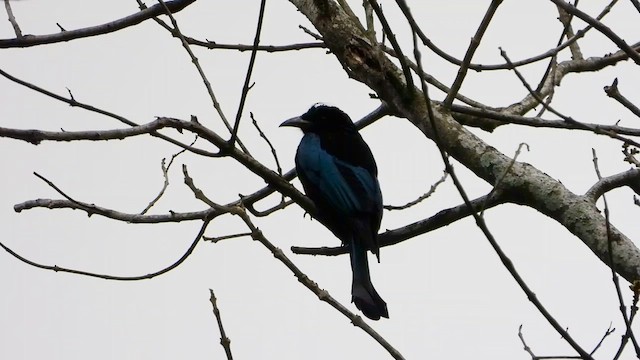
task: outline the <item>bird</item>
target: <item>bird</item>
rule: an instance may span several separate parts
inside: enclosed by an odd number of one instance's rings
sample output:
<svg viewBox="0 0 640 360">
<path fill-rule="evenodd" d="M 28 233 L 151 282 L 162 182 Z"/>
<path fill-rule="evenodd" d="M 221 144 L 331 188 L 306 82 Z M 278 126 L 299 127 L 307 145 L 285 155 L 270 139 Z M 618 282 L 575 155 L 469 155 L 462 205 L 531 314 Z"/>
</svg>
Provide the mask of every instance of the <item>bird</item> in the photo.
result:
<svg viewBox="0 0 640 360">
<path fill-rule="evenodd" d="M 317 212 L 314 217 L 334 234 L 349 250 L 352 273 L 352 302 L 368 319 L 377 320 L 389 317 L 386 303 L 376 291 L 370 279 L 367 251 L 371 251 L 380 262 L 379 245 L 377 235 L 381 222 L 383 210 L 382 195 L 377 175 L 377 165 L 370 149 L 347 114 L 336 107 L 317 102 L 306 112 L 300 116 L 286 120 L 280 126 L 296 127 L 302 130 L 303 136 L 295 156 L 295 168 L 306 195 L 315 205 Z"/>
</svg>

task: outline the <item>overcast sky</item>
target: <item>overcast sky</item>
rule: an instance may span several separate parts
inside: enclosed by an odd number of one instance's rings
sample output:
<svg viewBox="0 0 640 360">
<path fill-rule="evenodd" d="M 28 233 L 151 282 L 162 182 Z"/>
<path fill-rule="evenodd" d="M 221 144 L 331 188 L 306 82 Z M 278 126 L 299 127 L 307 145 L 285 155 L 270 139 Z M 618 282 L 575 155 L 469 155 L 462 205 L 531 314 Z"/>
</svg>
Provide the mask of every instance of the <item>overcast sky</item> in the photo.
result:
<svg viewBox="0 0 640 360">
<path fill-rule="evenodd" d="M 382 347 L 327 304 L 321 302 L 260 244 L 245 237 L 215 243 L 203 242 L 183 265 L 153 280 L 118 282 L 40 270 L 0 251 L 0 359 L 224 359 L 208 290 L 214 289 L 235 359 L 389 359 Z M 162 188 L 161 160 L 180 149 L 156 138 L 138 137 L 121 141 L 30 144 L 0 137 L 0 241 L 35 262 L 112 275 L 131 276 L 152 273 L 176 261 L 192 242 L 202 224 L 198 222 L 158 225 L 128 224 L 75 211 L 38 209 L 15 213 L 12 206 L 29 199 L 61 197 L 32 173 L 42 174 L 75 199 L 129 213 L 140 213 Z M 388 305 L 390 317 L 370 324 L 408 359 L 529 358 L 517 336 L 520 324 L 528 344 L 538 355 L 573 355 L 572 351 L 527 300 L 471 219 L 467 219 L 381 251 L 381 263 L 371 262 L 372 281 Z M 71 91 L 75 99 L 146 124 L 159 115 L 186 119 L 195 114 L 200 122 L 226 136 L 197 71 L 179 42 L 152 21 L 107 35 L 40 47 L 1 50 L 0 69 L 65 97 Z M 506 204 L 485 214 L 490 229 L 538 297 L 586 350 L 595 346 L 611 323 L 617 329 L 596 354 L 611 359 L 624 329 L 609 269 L 580 241 L 560 225 L 529 208 Z M 285 53 L 259 53 L 244 117 L 251 111 L 276 148 L 284 169 L 291 169 L 300 132 L 277 127 L 284 119 L 301 114 L 317 100 L 337 105 L 357 120 L 378 106 L 367 87 L 348 78 L 337 60 L 321 48 Z M 472 131 L 506 154 L 512 155 L 523 141 L 530 147 L 517 159 L 534 165 L 577 193 L 584 193 L 596 180 L 590 149 L 597 149 L 602 175 L 612 175 L 630 168 L 621 158 L 620 143 L 595 134 L 502 126 L 491 134 L 476 129 Z M 377 159 L 385 204 L 401 205 L 423 194 L 444 172 L 436 146 L 405 120 L 387 117 L 361 132 Z M 315 257 L 291 254 L 290 246 L 337 246 L 339 241 L 295 205 L 268 218 L 254 219 L 266 236 L 289 256 L 307 275 L 349 309 L 357 311 L 350 301 L 351 274 L 347 257 Z M 502 3 L 473 61 L 479 63 L 502 63 L 498 45 L 514 60 L 539 54 L 554 46 L 562 29 L 553 3 L 512 1 Z M 205 210 L 183 183 L 181 164 L 186 164 L 196 184 L 214 200 L 223 204 L 260 189 L 265 182 L 229 160 L 182 154 L 170 170 L 170 188 L 151 213 Z M 637 127 L 638 119 L 605 95 L 601 88 L 619 77 L 621 90 L 638 103 L 636 88 L 640 80 L 638 67 L 626 62 L 598 73 L 567 76 L 553 97 L 557 108 L 581 121 Z M 74 108 L 0 77 L 0 127 L 59 131 L 122 128 L 115 120 Z M 24 34 L 58 33 L 58 25 L 70 30 L 108 22 L 137 12 L 136 1 L 27 0 L 10 2 Z M 200 1 L 175 15 L 184 34 L 200 39 L 233 44 L 253 42 L 259 1 Z M 407 1 L 430 39 L 454 56 L 462 58 L 489 1 Z M 227 117 L 234 118 L 250 53 L 194 48 Z M 506 106 L 527 94 L 513 73 L 469 72 L 460 92 L 494 107 Z M 261 43 L 279 45 L 312 41 L 297 25 L 311 27 L 307 20 L 287 1 L 269 1 Z M 385 213 L 381 230 L 397 228 L 462 202 L 449 180 L 430 198 L 410 211 Z M 614 225 L 631 238 L 637 237 L 639 207 L 633 206 L 631 191 L 618 190 L 608 195 Z M 621 2 L 604 21 L 629 43 L 637 42 L 638 14 L 629 2 Z M 269 149 L 246 119 L 240 137 L 260 161 L 275 169 Z M 449 86 L 454 80 L 457 69 L 424 50 L 425 69 Z M 586 58 L 616 51 L 615 45 L 593 31 L 581 46 Z M 238 219 L 226 216 L 211 223 L 207 236 L 221 236 L 246 231 Z M 409 34 L 392 0 L 382 3 L 405 49 L 411 49 Z M 471 197 L 487 194 L 489 186 L 458 164 L 457 169 Z M 543 61 L 522 70 L 534 84 L 547 66 Z M 579 2 L 586 12 L 597 14 L 605 1 Z M 1 21 L 0 38 L 16 37 L 9 21 Z M 275 197 L 258 206 L 263 209 L 279 200 Z M 433 89 L 436 100 L 445 97 Z M 361 1 L 350 1 L 356 10 Z"/>
</svg>

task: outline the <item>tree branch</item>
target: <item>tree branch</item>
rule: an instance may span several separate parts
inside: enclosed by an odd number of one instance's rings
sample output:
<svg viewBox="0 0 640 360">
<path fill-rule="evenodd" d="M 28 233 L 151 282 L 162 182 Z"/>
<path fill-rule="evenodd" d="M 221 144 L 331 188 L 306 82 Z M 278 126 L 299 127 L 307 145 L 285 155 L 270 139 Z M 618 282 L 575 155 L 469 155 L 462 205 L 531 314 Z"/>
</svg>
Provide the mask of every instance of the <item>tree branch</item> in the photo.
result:
<svg viewBox="0 0 640 360">
<path fill-rule="evenodd" d="M 562 0 L 550 0 L 555 4 L 567 12 L 579 18 L 595 28 L 617 45 L 624 52 L 640 66 L 640 55 L 634 48 L 630 46 L 614 32 L 608 27 L 598 20 L 592 17 L 568 3 Z"/>
<path fill-rule="evenodd" d="M 44 265 L 30 260 L 20 255 L 2 243 L 0 241 L 0 246 L 8 253 L 17 259 L 31 266 L 42 269 L 57 272 L 62 272 L 108 280 L 125 281 L 135 281 L 153 278 L 166 273 L 176 268 L 184 262 L 192 253 L 205 231 L 209 223 L 212 218 L 204 221 L 198 233 L 193 241 L 184 254 L 174 263 L 158 271 L 144 275 L 132 276 L 116 276 L 96 273 L 62 267 L 55 265 Z"/>
<path fill-rule="evenodd" d="M 621 94 L 618 88 L 618 80 L 619 79 L 615 78 L 611 86 L 604 86 L 604 90 L 607 95 L 608 96 L 614 99 L 629 110 L 638 117 L 640 117 L 640 108 L 634 104 Z"/>
<path fill-rule="evenodd" d="M 0 48 L 21 48 L 68 41 L 110 33 L 135 25 L 152 18 L 161 15 L 165 12 L 164 7 L 160 4 L 156 4 L 144 10 L 120 19 L 107 23 L 95 26 L 74 30 L 69 30 L 47 35 L 26 35 L 12 39 L 0 39 Z M 167 2 L 167 6 L 172 13 L 178 13 L 196 0 L 173 0 Z"/>
</svg>

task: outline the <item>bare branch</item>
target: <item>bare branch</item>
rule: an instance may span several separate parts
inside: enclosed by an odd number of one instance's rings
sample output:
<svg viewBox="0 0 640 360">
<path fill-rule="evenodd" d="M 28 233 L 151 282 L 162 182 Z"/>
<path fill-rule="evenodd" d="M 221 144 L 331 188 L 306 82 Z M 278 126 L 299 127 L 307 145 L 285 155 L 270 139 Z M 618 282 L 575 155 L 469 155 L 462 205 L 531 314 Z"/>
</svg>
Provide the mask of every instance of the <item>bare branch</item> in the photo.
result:
<svg viewBox="0 0 640 360">
<path fill-rule="evenodd" d="M 524 347 L 524 350 L 530 355 L 532 360 L 550 360 L 573 359 L 583 359 L 579 356 L 538 356 L 534 354 L 532 350 L 525 341 L 524 336 L 522 330 L 523 326 L 521 323 L 518 330 L 518 336 L 520 340 Z"/>
<path fill-rule="evenodd" d="M 458 70 L 458 72 L 449 92 L 443 103 L 445 107 L 450 107 L 453 102 L 456 94 L 459 90 L 466 75 L 469 65 L 476 50 L 498 7 L 502 2 L 502 0 L 492 0 L 475 34 L 472 39 L 463 59 L 463 61 Z"/>
<path fill-rule="evenodd" d="M 640 108 L 634 104 L 625 97 L 619 92 L 618 85 L 618 80 L 619 79 L 615 78 L 611 86 L 604 86 L 604 90 L 607 95 L 608 96 L 614 99 L 629 110 L 638 117 L 640 117 Z"/>
<path fill-rule="evenodd" d="M 10 138 L 25 141 L 35 145 L 39 144 L 43 141 L 61 141 L 65 142 L 74 141 L 97 141 L 122 140 L 131 137 L 153 133 L 160 129 L 167 127 L 173 127 L 177 129 L 175 122 L 171 119 L 165 118 L 160 118 L 152 122 L 142 125 L 136 125 L 130 128 L 107 130 L 68 131 L 55 132 L 32 129 L 23 130 L 21 129 L 0 128 L 0 137 Z"/>
<path fill-rule="evenodd" d="M 162 197 L 169 185 L 169 178 L 168 174 L 169 170 L 175 159 L 178 156 L 186 151 L 186 148 L 177 153 L 173 154 L 167 166 L 165 166 L 166 159 L 163 158 L 161 162 L 161 168 L 163 175 L 163 186 L 158 194 L 143 210 L 140 214 L 143 215 L 149 211 L 157 202 Z M 196 138 L 191 144 L 192 146 L 197 140 L 197 135 Z"/>
<path fill-rule="evenodd" d="M 592 17 L 568 3 L 563 0 L 550 0 L 555 4 L 567 12 L 579 18 L 595 28 L 612 41 L 632 59 L 640 66 L 640 55 L 635 49 L 630 46 L 614 32 L 608 27 L 598 20 Z"/>
<path fill-rule="evenodd" d="M 246 98 L 251 87 L 250 85 L 251 77 L 255 63 L 257 52 L 256 47 L 259 45 L 266 4 L 266 0 L 261 0 L 255 35 L 253 44 L 254 48 L 251 52 L 251 54 L 245 78 L 243 85 L 235 120 L 231 133 L 231 137 L 229 141 L 229 147 L 233 147 L 238 137 L 238 133 Z"/>
<path fill-rule="evenodd" d="M 192 191 L 195 197 L 200 200 L 214 209 L 219 209 L 222 211 L 228 212 L 229 210 L 223 206 L 216 203 L 211 200 L 206 196 L 202 190 L 196 187 L 192 179 L 188 173 L 188 170 L 186 164 L 182 164 L 182 169 L 184 177 L 184 182 Z"/>
<path fill-rule="evenodd" d="M 212 289 L 210 289 L 210 301 L 212 305 L 214 315 L 217 321 L 218 326 L 220 333 L 220 342 L 225 351 L 226 356 L 228 360 L 232 360 L 233 358 L 231 351 L 230 344 L 230 340 L 227 336 L 223 326 L 219 309 L 217 305 L 217 299 Z"/>
<path fill-rule="evenodd" d="M 126 281 L 135 281 L 153 278 L 166 273 L 176 268 L 184 262 L 192 253 L 206 229 L 211 219 L 209 219 L 204 221 L 198 233 L 193 241 L 184 254 L 174 263 L 158 271 L 144 275 L 132 276 L 116 276 L 96 273 L 62 267 L 55 265 L 44 265 L 30 260 L 20 255 L 2 243 L 0 241 L 0 246 L 8 253 L 17 259 L 31 266 L 46 270 L 57 272 L 62 272 L 85 276 L 99 278 L 107 280 Z"/>
<path fill-rule="evenodd" d="M 403 210 L 411 207 L 418 204 L 424 200 L 429 197 L 436 191 L 437 187 L 445 181 L 449 174 L 445 171 L 442 177 L 433 184 L 432 184 L 430 188 L 427 192 L 416 199 L 401 206 L 385 205 L 383 208 L 390 211 L 393 210 Z"/>
<path fill-rule="evenodd" d="M 530 355 L 532 360 L 536 360 L 537 358 L 536 356 L 531 349 L 527 344 L 524 338 L 524 336 L 522 332 L 523 325 L 521 324 L 519 327 L 518 332 L 518 336 L 520 339 L 524 347 L 524 350 Z"/>
<path fill-rule="evenodd" d="M 23 37 L 21 30 L 11 8 L 10 1 L 11 0 L 4 0 L 5 8 L 7 13 L 8 19 L 14 29 L 16 36 L 19 39 Z"/>
<path fill-rule="evenodd" d="M 189 212 L 175 212 L 171 211 L 169 214 L 159 215 L 142 215 L 135 213 L 125 213 L 91 204 L 85 202 L 64 200 L 42 199 L 36 199 L 14 205 L 14 211 L 19 213 L 24 210 L 28 210 L 36 208 L 81 210 L 87 213 L 88 216 L 99 215 L 104 217 L 129 223 L 148 224 L 202 220 L 213 216 L 217 216 L 220 211 L 217 209 L 209 209 L 201 211 Z"/>
<path fill-rule="evenodd" d="M 252 235 L 252 233 L 248 232 L 244 232 L 246 233 L 241 233 L 222 236 L 216 237 L 211 237 L 203 236 L 203 240 L 205 241 L 209 241 L 213 243 L 217 243 L 217 242 L 225 240 L 238 238 L 243 237 L 248 237 Z"/>
<path fill-rule="evenodd" d="M 270 149 L 276 165 L 276 167 L 278 174 L 282 176 L 282 170 L 276 150 L 271 142 L 266 135 L 261 129 L 258 124 L 252 112 L 250 112 L 250 117 L 254 126 L 258 132 L 261 138 L 265 140 Z"/>
<path fill-rule="evenodd" d="M 615 332 L 615 328 L 612 328 L 612 325 L 611 322 L 608 328 L 603 335 L 603 336 L 601 339 L 591 352 L 590 354 L 593 355 L 600 347 L 603 343 L 606 338 L 610 335 Z"/>
<path fill-rule="evenodd" d="M 64 31 L 53 34 L 45 35 L 26 35 L 13 39 L 0 39 L 0 48 L 13 48 L 17 47 L 21 48 L 67 41 L 110 33 L 132 26 L 136 25 L 142 22 L 165 13 L 164 6 L 157 4 L 146 9 L 129 16 L 107 23 L 95 26 L 74 30 Z M 172 14 L 180 11 L 196 0 L 173 0 L 166 3 L 167 7 Z"/>
</svg>

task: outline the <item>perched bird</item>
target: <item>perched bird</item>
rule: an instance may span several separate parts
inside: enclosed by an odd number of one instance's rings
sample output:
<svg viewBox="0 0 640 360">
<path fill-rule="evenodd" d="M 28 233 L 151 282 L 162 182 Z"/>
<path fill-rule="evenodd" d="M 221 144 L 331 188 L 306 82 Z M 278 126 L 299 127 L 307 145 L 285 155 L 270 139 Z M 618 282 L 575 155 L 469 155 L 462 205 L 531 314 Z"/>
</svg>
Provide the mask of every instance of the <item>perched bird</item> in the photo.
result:
<svg viewBox="0 0 640 360">
<path fill-rule="evenodd" d="M 353 275 L 352 290 L 352 301 L 365 316 L 373 320 L 389 317 L 386 304 L 371 284 L 367 256 L 367 250 L 371 251 L 379 258 L 379 247 L 377 236 L 381 221 L 383 208 L 381 191 L 377 178 L 377 167 L 370 149 L 358 132 L 348 115 L 336 107 L 316 103 L 303 115 L 285 121 L 280 126 L 300 127 L 304 135 L 297 149 L 295 163 L 297 172 L 306 194 L 316 204 L 317 212 L 315 217 L 349 248 L 351 266 Z"/>
</svg>

